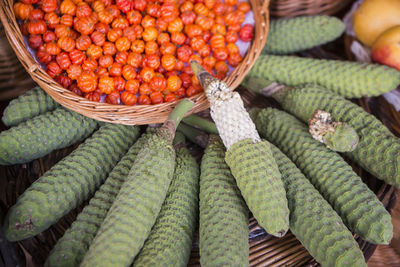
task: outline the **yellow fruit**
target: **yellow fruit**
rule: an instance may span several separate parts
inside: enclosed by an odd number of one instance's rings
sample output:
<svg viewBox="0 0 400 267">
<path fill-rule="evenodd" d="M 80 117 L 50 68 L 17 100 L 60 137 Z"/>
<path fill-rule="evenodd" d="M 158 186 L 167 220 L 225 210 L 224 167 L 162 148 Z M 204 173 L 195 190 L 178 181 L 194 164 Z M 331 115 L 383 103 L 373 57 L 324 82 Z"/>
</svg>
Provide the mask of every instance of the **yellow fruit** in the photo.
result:
<svg viewBox="0 0 400 267">
<path fill-rule="evenodd" d="M 374 43 L 371 49 L 371 56 L 374 61 L 381 63 L 394 68 L 400 71 L 400 25 L 391 28 L 382 33 L 377 39 Z"/>
<path fill-rule="evenodd" d="M 354 18 L 353 25 L 354 31 L 358 39 L 366 46 L 371 47 L 374 42 L 381 33 L 390 28 L 397 25 L 400 25 L 400 0 L 365 0 L 354 14 Z"/>
</svg>

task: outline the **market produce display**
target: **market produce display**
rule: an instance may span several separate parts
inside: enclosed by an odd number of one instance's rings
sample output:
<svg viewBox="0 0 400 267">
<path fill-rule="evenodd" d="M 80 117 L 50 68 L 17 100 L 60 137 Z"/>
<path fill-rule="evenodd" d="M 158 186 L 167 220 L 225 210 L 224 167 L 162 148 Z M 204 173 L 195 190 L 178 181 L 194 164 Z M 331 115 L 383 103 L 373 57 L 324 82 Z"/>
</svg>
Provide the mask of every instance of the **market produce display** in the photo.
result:
<svg viewBox="0 0 400 267">
<path fill-rule="evenodd" d="M 336 17 L 322 16 L 300 16 L 300 17 L 271 20 L 268 35 L 268 40 L 262 51 L 263 54 L 288 54 L 312 48 L 329 42 L 339 37 L 344 32 L 345 26 L 343 22 Z"/>
<path fill-rule="evenodd" d="M 268 108 L 260 111 L 256 116 L 255 121 L 257 128 L 261 135 L 269 140 L 284 152 L 309 179 L 342 218 L 347 227 L 359 235 L 364 239 L 375 244 L 388 244 L 393 236 L 393 228 L 390 215 L 376 196 L 362 181 L 352 169 L 340 156 L 312 138 L 308 131 L 307 126 L 292 116 L 282 111 L 272 108 Z"/>
<path fill-rule="evenodd" d="M 5 234 L 8 239 L 13 241 L 25 239 L 35 235 L 43 231 L 55 223 L 63 216 L 89 198 L 104 181 L 108 174 L 136 139 L 139 133 L 139 127 L 109 124 L 105 124 L 74 151 L 54 166 L 29 187 L 18 199 L 16 204 L 9 210 L 4 220 L 4 228 Z"/>
<path fill-rule="evenodd" d="M 82 262 L 81 266 L 129 266 L 139 252 L 148 236 L 155 222 L 165 198 L 173 176 L 175 165 L 175 152 L 172 144 L 177 126 L 184 115 L 187 112 L 193 107 L 193 103 L 186 99 L 181 101 L 171 114 L 169 118 L 157 132 L 150 136 L 146 143 L 139 152 L 133 165 L 115 200 Z"/>
<path fill-rule="evenodd" d="M 199 166 L 193 157 L 185 146 L 185 139 L 183 135 L 178 132 L 175 137 L 174 144 L 176 155 L 176 160 L 174 176 L 173 178 L 160 212 L 147 240 L 146 241 L 141 251 L 136 258 L 133 265 L 140 267 L 155 266 L 161 263 L 170 266 L 187 266 L 189 259 L 195 229 L 198 218 L 199 195 Z"/>
<path fill-rule="evenodd" d="M 195 75 L 199 80 L 205 91 L 207 97 L 210 103 L 210 113 L 215 123 L 221 138 L 227 150 L 225 160 L 229 167 L 245 200 L 247 205 L 260 225 L 270 234 L 279 237 L 284 236 L 289 227 L 289 212 L 284 187 L 280 176 L 281 176 L 267 141 L 261 141 L 254 124 L 245 109 L 239 94 L 230 90 L 223 82 L 214 78 L 195 61 L 191 61 L 191 65 Z"/>
<path fill-rule="evenodd" d="M 11 101 L 3 113 L 2 118 L 3 123 L 7 126 L 13 126 L 17 125 L 22 122 L 30 119 L 36 116 L 55 109 L 59 107 L 59 104 L 52 99 L 47 93 L 37 86 L 26 92 L 26 93 Z"/>
<path fill-rule="evenodd" d="M 45 266 L 50 267 L 68 267 L 79 266 L 99 228 L 107 214 L 130 170 L 135 160 L 138 153 L 149 138 L 150 134 L 143 134 L 120 160 L 110 173 L 103 184 L 96 192 L 88 204 L 77 217 L 75 221 L 54 247 L 46 261 Z"/>
<path fill-rule="evenodd" d="M 225 161 L 225 148 L 219 137 L 214 135 L 210 135 L 207 147 L 204 152 L 201 165 L 200 190 L 200 223 L 199 227 L 200 237 L 200 260 L 201 266 L 248 266 L 249 262 L 248 257 L 249 252 L 248 235 L 248 209 L 242 197 L 228 166 Z"/>
<path fill-rule="evenodd" d="M 363 255 L 358 245 L 355 241 L 351 233 L 346 227 L 341 219 L 328 203 L 290 159 L 275 146 L 270 145 L 282 176 L 286 191 L 290 213 L 290 230 L 305 247 L 316 260 L 323 266 L 366 266 Z"/>
<path fill-rule="evenodd" d="M 255 263 L 249 242 L 249 214 L 253 215 L 250 226 L 276 237 L 276 247 L 293 237 L 285 236 L 289 229 L 318 263 L 324 266 L 366 266 L 365 247 L 357 244 L 355 236 L 373 244 L 389 244 L 393 235 L 393 227 L 389 213 L 379 199 L 341 156 L 339 152 L 385 183 L 400 188 L 400 140 L 376 118 L 346 98 L 379 96 L 400 86 L 400 72 L 384 61 L 397 53 L 382 54 L 383 48 L 398 38 L 397 22 L 388 19 L 398 11 L 388 11 L 387 21 L 379 14 L 383 23 L 369 29 L 361 22 L 369 19 L 377 0 L 365 0 L 355 17 L 354 26 L 361 42 L 370 41 L 373 58 L 394 68 L 366 63 L 309 58 L 287 55 L 328 43 L 343 34 L 344 24 L 333 16 L 312 16 L 272 20 L 267 43 L 259 57 L 242 84 L 249 90 L 274 99 L 285 112 L 275 108 L 245 110 L 241 96 L 220 80 L 242 61 L 243 51 L 239 51 L 239 44 L 248 43 L 253 39 L 253 26 L 247 23 L 250 7 L 249 3 L 235 0 L 174 1 L 116 0 L 77 1 L 73 0 L 21 0 L 14 3 L 14 10 L 29 45 L 49 75 L 66 88 L 93 101 L 103 101 L 113 104 L 156 104 L 179 100 L 163 125 L 131 126 L 98 122 L 63 108 L 37 86 L 8 104 L 1 119 L 9 129 L 0 132 L 0 165 L 28 163 L 53 151 L 83 141 L 73 152 L 56 163 L 42 175 L 9 207 L 2 225 L 7 239 L 23 243 L 34 237 L 46 243 L 44 231 L 82 203 L 88 203 L 58 241 L 47 258 L 45 266 L 187 266 L 192 249 L 200 249 L 199 263 L 203 266 L 247 266 Z M 184 97 L 202 92 L 203 88 L 210 105 L 211 120 L 195 115 L 186 116 L 195 104 Z M 382 0 L 381 11 L 400 4 L 399 0 Z M 265 249 L 257 242 L 255 253 L 262 257 Z M 389 30 L 383 28 L 391 23 L 396 24 Z"/>
<path fill-rule="evenodd" d="M 276 82 L 290 86 L 297 86 L 305 84 L 312 84 L 319 85 L 335 93 L 347 98 L 357 98 L 371 96 L 377 96 L 395 89 L 400 85 L 400 72 L 391 68 L 374 64 L 333 60 L 305 58 L 290 56 L 260 55 L 253 67 L 248 74 L 249 78 L 253 77 L 260 77 L 273 82 Z"/>
<path fill-rule="evenodd" d="M 331 150 L 339 152 L 349 152 L 354 151 L 359 141 L 359 137 L 355 129 L 350 125 L 340 120 L 335 121 L 331 117 L 330 112 L 326 111 L 323 106 L 313 107 L 314 112 L 307 117 L 303 118 L 303 121 L 309 125 L 309 131 L 313 138 L 325 144 Z M 289 87 L 282 86 L 259 77 L 248 77 L 241 83 L 254 92 L 270 97 L 272 96 L 275 99 L 282 105 L 284 109 L 289 110 L 297 109 L 299 105 L 296 101 L 297 99 L 287 107 L 283 104 L 283 99 L 291 88 Z M 302 98 L 302 103 L 310 107 L 312 104 Z M 321 93 L 328 95 L 331 93 L 325 92 Z M 298 113 L 292 112 L 295 116 Z M 318 87 L 312 85 L 308 87 Z M 301 110 L 300 114 L 306 110 Z M 296 106 L 290 106 L 292 104 Z"/>
<path fill-rule="evenodd" d="M 34 54 L 49 75 L 65 88 L 92 101 L 104 101 L 111 104 L 144 105 L 175 101 L 186 96 L 193 96 L 203 90 L 191 71 L 188 61 L 194 59 L 201 61 L 204 67 L 213 72 L 220 80 L 226 76 L 230 68 L 238 66 L 244 58 L 237 44 L 238 40 L 248 43 L 253 39 L 253 25 L 244 22 L 250 10 L 250 3 L 231 0 L 224 2 L 209 0 L 205 2 L 175 1 L 150 2 L 143 0 L 91 1 L 55 0 L 25 0 L 14 3 L 15 17 L 21 21 L 21 30 Z"/>
<path fill-rule="evenodd" d="M 347 156 L 378 178 L 398 188 L 400 187 L 400 140 L 395 136 L 376 118 L 362 109 L 361 107 L 342 97 L 317 86 L 305 86 L 290 88 L 281 87 L 277 89 L 269 88 L 264 88 L 270 82 L 252 79 L 254 86 L 248 88 L 257 88 L 258 92 L 271 96 L 281 104 L 283 109 L 294 115 L 306 123 L 311 117 L 314 111 L 320 109 L 329 112 L 334 120 L 347 123 L 354 128 L 359 137 L 359 141 L 355 149 L 346 153 Z M 255 84 L 258 83 L 258 88 Z"/>
<path fill-rule="evenodd" d="M 64 148 L 84 139 L 87 137 L 97 128 L 98 124 L 96 121 L 69 110 L 62 108 L 57 108 L 56 110 L 47 112 L 43 114 L 21 123 L 7 130 L 0 133 L 0 165 L 9 165 L 28 162 L 46 155 L 52 151 L 57 149 Z"/>
</svg>

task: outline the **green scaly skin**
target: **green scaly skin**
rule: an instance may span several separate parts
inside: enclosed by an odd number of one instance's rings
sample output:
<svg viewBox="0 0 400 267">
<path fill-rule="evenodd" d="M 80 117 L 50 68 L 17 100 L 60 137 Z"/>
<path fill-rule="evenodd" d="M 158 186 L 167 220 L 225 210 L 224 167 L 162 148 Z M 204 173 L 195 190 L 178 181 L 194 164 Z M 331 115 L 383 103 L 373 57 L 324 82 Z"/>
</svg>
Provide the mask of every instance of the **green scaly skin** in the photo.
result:
<svg viewBox="0 0 400 267">
<path fill-rule="evenodd" d="M 258 130 L 261 135 L 276 145 L 293 161 L 338 213 L 342 218 L 348 228 L 352 230 L 364 239 L 372 243 L 379 244 L 388 244 L 392 238 L 393 232 L 393 228 L 390 215 L 376 196 L 362 181 L 360 177 L 356 175 L 350 166 L 337 153 L 330 150 L 323 144 L 313 139 L 309 133 L 307 127 L 301 122 L 294 117 L 284 112 L 271 108 L 260 111 L 255 122 Z"/>
<path fill-rule="evenodd" d="M 400 140 L 391 133 L 380 121 L 357 105 L 335 94 L 314 86 L 308 86 L 301 88 L 295 88 L 288 90 L 282 91 L 279 96 L 274 98 L 279 101 L 284 109 L 306 122 L 316 109 L 321 109 L 329 112 L 334 120 L 339 121 L 346 122 L 355 129 L 360 138 L 355 150 L 344 154 L 357 163 L 370 173 L 390 184 L 400 188 Z"/>
<path fill-rule="evenodd" d="M 280 173 L 272 154 L 269 143 L 264 140 L 258 143 L 253 143 L 252 139 L 245 139 L 232 145 L 226 153 L 225 159 L 227 163 L 248 206 L 259 223 L 268 233 L 278 237 L 283 236 L 287 231 L 289 227 L 289 211 L 287 205 L 286 195 Z"/>
<path fill-rule="evenodd" d="M 285 187 L 290 211 L 290 229 L 297 238 L 317 261 L 323 266 L 352 266 L 357 267 L 366 265 L 363 254 L 353 236 L 344 224 L 342 220 L 338 215 L 291 160 L 276 147 L 271 145 L 272 152 L 282 175 L 282 179 Z"/>
<path fill-rule="evenodd" d="M 96 121 L 85 117 L 79 114 L 63 108 L 59 108 L 54 111 L 39 115 L 29 120 L 0 133 L 0 165 L 10 165 L 14 164 L 25 163 L 44 156 L 54 150 L 64 148 L 86 138 L 96 129 L 97 125 Z"/>
<path fill-rule="evenodd" d="M 15 99 L 10 102 L 4 111 L 2 118 L 3 123 L 7 126 L 14 126 L 22 122 L 32 118 L 38 115 L 55 109 L 61 106 L 56 102 L 43 90 L 37 86 Z"/>
<path fill-rule="evenodd" d="M 336 39 L 343 33 L 345 26 L 343 22 L 336 17 L 322 16 L 300 16 L 300 17 L 271 20 L 268 35 L 268 40 L 262 52 L 266 54 L 288 54 L 312 48 L 329 42 Z"/>
<path fill-rule="evenodd" d="M 103 266 L 107 267 L 112 266 L 129 266 L 142 247 L 151 230 L 155 222 L 164 200 L 169 186 L 173 176 L 175 164 L 175 154 L 172 144 L 173 137 L 168 129 L 160 128 L 158 132 L 152 135 L 140 151 L 130 171 L 106 217 L 81 264 L 82 267 Z"/>
<path fill-rule="evenodd" d="M 134 162 L 140 150 L 149 138 L 150 134 L 143 134 L 137 141 L 127 152 L 111 172 L 105 182 L 97 191 L 89 203 L 82 211 L 71 226 L 57 243 L 47 259 L 45 266 L 64 267 L 68 267 L 79 266 L 90 245 L 114 201 Z"/>
<path fill-rule="evenodd" d="M 192 244 L 193 235 L 195 230 L 198 214 L 199 167 L 196 161 L 185 147 L 176 148 L 176 164 L 174 176 L 159 214 L 149 236 L 140 252 L 134 262 L 133 266 L 161 266 L 182 267 L 186 266 L 189 260 Z"/>
<path fill-rule="evenodd" d="M 296 86 L 304 84 L 315 84 L 323 87 L 347 98 L 370 96 L 377 96 L 395 89 L 400 83 L 400 72 L 392 68 L 385 66 L 374 64 L 354 62 L 347 62 L 336 60 L 326 60 L 288 56 L 261 55 L 257 60 L 253 67 L 248 74 L 249 77 L 260 77 L 273 82 L 276 82 L 290 86 Z"/>
<path fill-rule="evenodd" d="M 356 147 L 358 143 L 359 139 L 359 138 L 354 128 L 353 128 L 347 124 L 341 124 L 337 125 L 334 132 L 327 132 L 323 137 L 324 142 L 328 148 L 334 151 L 340 152 L 344 152 L 353 151 Z"/>
<path fill-rule="evenodd" d="M 126 126 L 110 124 L 105 124 L 88 139 L 69 155 L 55 165 L 35 182 L 18 198 L 17 202 L 9 211 L 5 219 L 4 227 L 6 237 L 11 241 L 16 241 L 31 237 L 43 231 L 55 223 L 63 216 L 89 198 L 104 181 L 108 174 L 126 152 L 139 135 L 139 131 L 138 127 Z"/>
<path fill-rule="evenodd" d="M 201 266 L 236 266 L 241 267 L 249 265 L 248 222 L 248 210 L 229 168 L 224 159 L 225 153 L 225 148 L 222 142 L 218 136 L 211 135 L 201 163 L 200 192 L 200 260 Z"/>
<path fill-rule="evenodd" d="M 82 262 L 81 266 L 130 266 L 133 260 L 139 252 L 150 233 L 163 204 L 174 173 L 175 165 L 175 151 L 172 145 L 176 129 L 184 115 L 193 107 L 194 103 L 188 99 L 184 99 L 177 104 L 170 114 L 167 121 L 163 125 L 157 132 L 151 135 L 146 143 L 139 152 L 135 161 L 131 169 L 116 198 Z"/>
</svg>

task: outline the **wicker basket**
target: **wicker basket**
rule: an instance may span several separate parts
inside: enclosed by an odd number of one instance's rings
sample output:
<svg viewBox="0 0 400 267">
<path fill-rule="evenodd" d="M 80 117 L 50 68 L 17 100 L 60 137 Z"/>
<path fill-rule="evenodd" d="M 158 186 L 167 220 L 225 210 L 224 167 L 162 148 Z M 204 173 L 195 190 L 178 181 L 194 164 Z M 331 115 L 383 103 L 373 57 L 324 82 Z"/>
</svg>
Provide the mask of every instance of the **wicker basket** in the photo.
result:
<svg viewBox="0 0 400 267">
<path fill-rule="evenodd" d="M 101 121 L 131 125 L 139 125 L 164 122 L 172 109 L 177 103 L 167 103 L 155 105 L 143 106 L 139 105 L 135 106 L 115 105 L 90 101 L 73 93 L 62 87 L 51 78 L 39 65 L 29 53 L 25 46 L 24 41 L 13 11 L 13 4 L 14 0 L 0 0 L 0 17 L 5 29 L 7 36 L 19 59 L 31 76 L 55 101 L 68 108 L 81 114 Z M 266 41 L 268 31 L 269 15 L 268 8 L 269 0 L 250 0 L 255 22 L 255 37 L 241 64 L 233 70 L 233 71 L 225 80 L 231 88 L 236 88 L 240 83 L 253 64 L 260 53 Z M 190 98 L 196 103 L 191 113 L 202 111 L 208 107 L 208 102 L 203 92 Z"/>
<path fill-rule="evenodd" d="M 320 14 L 331 15 L 339 11 L 348 5 L 352 1 L 350 0 L 295 0 L 271 0 L 270 5 L 270 15 L 274 17 L 291 17 L 303 15 L 313 15 Z"/>
<path fill-rule="evenodd" d="M 10 99 L 15 97 L 23 93 L 29 89 L 33 86 L 33 81 L 26 72 L 25 70 L 18 60 L 6 37 L 2 24 L 0 24 L 0 100 Z"/>
<path fill-rule="evenodd" d="M 290 233 L 279 239 L 269 235 L 258 225 L 255 219 L 251 218 L 249 222 L 249 260 L 250 266 L 317 266 L 318 264 L 296 238 Z M 0 222 L 7 211 L 16 201 L 17 197 L 23 193 L 33 182 L 56 163 L 76 148 L 77 144 L 65 149 L 55 151 L 44 157 L 22 165 L 0 166 L 0 215 Z M 79 207 L 73 210 L 44 232 L 28 239 L 10 244 L 3 243 L 0 247 L 0 266 L 2 266 L 2 259 L 11 262 L 17 260 L 23 265 L 35 267 L 42 266 L 53 246 L 75 219 L 86 203 L 84 203 Z M 379 117 L 389 128 L 394 129 L 395 134 L 400 135 L 400 117 L 383 98 L 382 96 L 369 102 L 360 99 L 359 104 Z M 377 195 L 384 205 L 390 212 L 396 200 L 396 193 L 395 189 L 365 172 L 357 166 L 353 165 L 354 169 L 363 180 Z M 239 91 L 246 105 L 262 107 L 266 105 L 275 105 L 272 101 L 268 103 L 266 98 L 258 96 L 240 87 Z M 197 232 L 194 239 L 191 256 L 188 267 L 200 266 L 199 241 Z M 377 247 L 355 236 L 356 239 L 367 261 L 374 252 Z M 189 148 L 196 157 L 200 159 L 203 151 L 194 145 Z M 0 228 L 0 242 L 5 241 Z M 13 244 L 17 251 L 11 250 Z M 0 115 L 1 113 L 1 101 L 0 103 Z"/>
</svg>

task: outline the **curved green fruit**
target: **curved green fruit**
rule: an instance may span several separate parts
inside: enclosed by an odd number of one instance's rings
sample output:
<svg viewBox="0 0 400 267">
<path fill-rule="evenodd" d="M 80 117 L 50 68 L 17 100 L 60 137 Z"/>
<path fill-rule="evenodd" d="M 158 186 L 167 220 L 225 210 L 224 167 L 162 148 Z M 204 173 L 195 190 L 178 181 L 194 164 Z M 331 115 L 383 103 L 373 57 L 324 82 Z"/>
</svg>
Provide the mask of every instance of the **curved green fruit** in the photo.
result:
<svg viewBox="0 0 400 267">
<path fill-rule="evenodd" d="M 281 149 L 302 171 L 338 213 L 342 218 L 346 225 L 364 239 L 375 244 L 388 244 L 392 238 L 393 232 L 393 228 L 390 215 L 376 196 L 362 181 L 360 177 L 356 175 L 352 169 L 337 153 L 330 150 L 320 143 L 311 137 L 306 126 L 294 117 L 284 112 L 272 108 L 268 108 L 261 111 L 258 115 L 256 121 L 257 128 L 262 135 Z"/>
<path fill-rule="evenodd" d="M 308 86 L 301 88 L 295 88 L 288 90 L 277 99 L 282 105 L 284 109 L 288 111 L 304 121 L 308 119 L 316 109 L 322 109 L 331 113 L 332 118 L 337 121 L 346 122 L 355 129 L 360 138 L 359 142 L 354 151 L 348 152 L 345 154 L 372 174 L 390 184 L 400 188 L 400 140 L 391 133 L 380 121 L 357 105 L 339 96 L 320 88 L 313 86 Z"/>
<path fill-rule="evenodd" d="M 38 115 L 55 109 L 61 106 L 56 102 L 43 90 L 37 86 L 15 99 L 10 102 L 4 111 L 2 118 L 2 120 L 6 126 L 14 126 L 22 122 L 32 118 Z"/>
<path fill-rule="evenodd" d="M 24 122 L 5 131 L 0 132 L 0 165 L 9 165 L 28 162 L 41 157 L 57 149 L 64 148 L 86 138 L 97 128 L 97 122 L 81 115 L 63 108 L 59 108 L 54 111 L 39 115 L 30 120 Z"/>
<path fill-rule="evenodd" d="M 176 149 L 176 164 L 174 176 L 168 191 L 160 212 L 148 238 L 145 242 L 143 247 L 134 262 L 133 266 L 161 266 L 182 267 L 186 266 L 189 260 L 192 244 L 193 235 L 195 230 L 198 214 L 199 167 L 196 161 L 185 147 Z"/>
<path fill-rule="evenodd" d="M 132 144 L 137 137 L 139 133 L 138 127 L 109 124 L 105 124 L 88 139 L 69 155 L 55 165 L 35 182 L 18 198 L 17 202 L 8 212 L 5 219 L 4 227 L 6 237 L 11 241 L 15 241 L 27 238 L 35 235 L 45 230 L 74 208 L 89 198 L 104 181 L 108 174 L 119 160 Z"/>
<path fill-rule="evenodd" d="M 296 86 L 304 84 L 315 84 L 323 87 L 347 98 L 370 96 L 377 96 L 395 89 L 400 83 L 400 72 L 392 68 L 375 64 L 352 62 L 347 62 L 336 60 L 327 60 L 286 56 L 261 55 L 257 60 L 247 76 L 261 77 L 270 81 L 276 82 L 290 86 Z"/>
<path fill-rule="evenodd" d="M 282 175 L 282 179 L 285 186 L 290 212 L 290 230 L 317 261 L 323 266 L 352 266 L 357 267 L 366 265 L 363 254 L 353 236 L 344 224 L 342 220 L 338 215 L 291 160 L 276 147 L 271 145 L 272 152 Z"/>
<path fill-rule="evenodd" d="M 341 20 L 335 17 L 325 16 L 303 16 L 292 18 L 284 18 L 275 20 L 271 20 L 268 35 L 268 40 L 261 53 L 270 54 L 288 54 L 312 48 L 329 42 L 339 37 L 343 33 L 345 26 Z"/>
<path fill-rule="evenodd" d="M 143 134 L 137 141 L 127 152 L 113 169 L 104 183 L 96 192 L 88 204 L 77 217 L 69 229 L 65 233 L 61 239 L 55 245 L 46 261 L 45 266 L 64 267 L 68 267 L 79 266 L 90 245 L 114 201 L 134 162 L 138 153 L 151 134 Z"/>
<path fill-rule="evenodd" d="M 95 266 L 129 266 L 142 247 L 152 228 L 160 211 L 163 202 L 172 179 L 175 165 L 175 153 L 171 143 L 173 141 L 158 132 L 150 137 L 148 141 L 139 152 L 135 161 L 130 171 L 105 219 L 91 245 L 81 265 L 90 267 Z M 161 128 L 159 130 L 165 131 L 165 129 Z"/>
<path fill-rule="evenodd" d="M 237 182 L 237 184 L 250 210 L 259 223 L 268 233 L 278 237 L 283 236 L 287 231 L 289 227 L 289 211 L 287 205 L 286 193 L 281 179 L 281 175 L 273 157 L 268 141 L 263 141 L 255 143 L 250 139 L 245 139 L 232 145 L 226 153 L 225 160 Z"/>
<path fill-rule="evenodd" d="M 341 152 L 353 151 L 358 144 L 359 138 L 356 132 L 352 127 L 347 124 L 342 123 L 337 125 L 334 132 L 328 132 L 322 137 L 326 146 L 330 149 L 334 151 Z"/>
<path fill-rule="evenodd" d="M 201 163 L 200 192 L 200 262 L 202 266 L 239 266 L 241 267 L 249 265 L 248 223 L 248 210 L 229 168 L 225 162 L 225 148 L 221 140 L 216 135 L 211 135 Z"/>
</svg>

